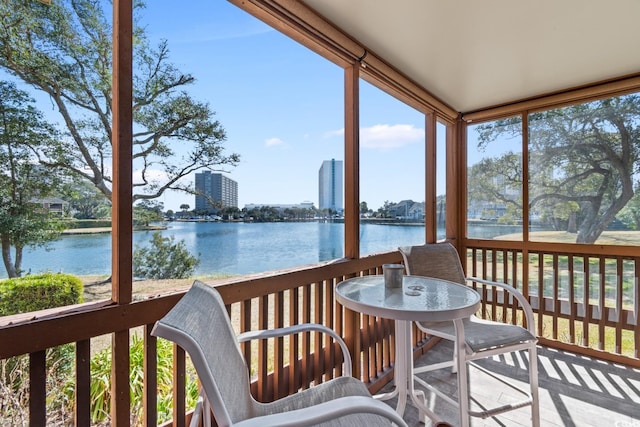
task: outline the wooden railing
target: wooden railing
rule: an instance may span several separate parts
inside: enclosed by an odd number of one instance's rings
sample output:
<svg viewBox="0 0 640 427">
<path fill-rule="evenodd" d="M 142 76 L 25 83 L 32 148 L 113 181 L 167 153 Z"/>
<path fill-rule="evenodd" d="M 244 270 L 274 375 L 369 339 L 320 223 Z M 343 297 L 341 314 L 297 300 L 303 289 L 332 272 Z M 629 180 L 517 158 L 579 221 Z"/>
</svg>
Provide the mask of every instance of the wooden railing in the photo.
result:
<svg viewBox="0 0 640 427">
<path fill-rule="evenodd" d="M 580 245 L 567 252 L 567 246 L 533 245 L 526 247 L 519 242 L 467 241 L 467 274 L 507 282 L 519 288 L 530 300 L 536 313 L 536 327 L 543 344 L 639 367 L 638 285 L 639 264 L 631 249 L 607 249 L 601 254 L 587 253 L 595 247 Z M 237 332 L 311 322 L 327 325 L 342 335 L 350 348 L 355 376 L 361 378 L 375 393 L 392 378 L 394 360 L 392 324 L 387 320 L 346 310 L 334 301 L 334 287 L 339 281 L 350 277 L 381 273 L 381 264 L 401 262 L 399 253 L 391 252 L 353 260 L 343 260 L 275 272 L 218 281 L 213 284 L 221 292 Z M 75 400 L 73 418 L 76 426 L 90 425 L 91 338 L 119 331 L 141 330 L 145 340 L 145 356 L 143 404 L 143 424 L 149 426 L 157 426 L 157 341 L 150 334 L 153 324 L 176 303 L 184 291 L 119 305 L 107 301 L 57 309 L 0 319 L 0 359 L 23 355 L 29 356 L 29 423 L 33 426 L 49 425 L 46 407 L 47 385 L 46 350 L 67 343 L 75 343 Z M 253 394 L 259 401 L 269 401 L 340 375 L 341 352 L 318 334 L 312 333 L 266 343 L 243 344 L 241 348 L 251 368 Z M 186 425 L 185 382 L 187 357 L 180 348 L 174 346 L 173 383 L 173 425 Z M 481 315 L 510 322 L 521 322 L 521 315 L 511 300 L 504 300 L 500 294 L 491 294 L 479 287 L 485 298 Z M 433 342 L 417 331 L 413 335 L 415 355 L 425 351 Z"/>
<path fill-rule="evenodd" d="M 392 326 L 388 320 L 366 316 L 346 310 L 334 301 L 333 287 L 340 281 L 349 277 L 381 273 L 382 264 L 400 262 L 401 258 L 397 252 L 375 255 L 356 260 L 344 260 L 270 273 L 218 281 L 214 284 L 222 296 L 238 332 L 310 322 L 320 323 L 332 328 L 345 337 L 350 349 L 355 375 L 362 378 L 372 391 L 379 389 L 391 378 L 393 359 Z M 183 291 L 120 305 L 113 304 L 108 301 L 61 308 L 3 319 L 0 328 L 0 359 L 23 355 L 29 355 L 29 425 L 34 426 L 49 425 L 50 415 L 46 411 L 47 381 L 46 350 L 64 344 L 75 343 L 75 408 L 73 419 L 76 426 L 90 425 L 91 411 L 90 393 L 91 377 L 90 363 L 91 339 L 102 335 L 141 327 L 145 342 L 145 354 L 143 411 L 144 425 L 157 425 L 157 341 L 150 334 L 152 327 L 178 300 Z M 341 352 L 317 333 L 308 333 L 291 339 L 278 339 L 271 343 L 243 344 L 241 348 L 252 370 L 252 392 L 259 401 L 269 401 L 340 375 Z M 185 425 L 185 389 L 186 355 L 182 349 L 174 347 L 174 416 L 173 425 Z"/>
<path fill-rule="evenodd" d="M 467 274 L 473 276 L 506 282 L 518 288 L 527 296 L 536 314 L 536 330 L 543 345 L 567 349 L 599 358 L 638 367 L 640 363 L 640 325 L 638 321 L 640 306 L 640 251 L 634 247 L 624 247 L 566 244 L 533 243 L 468 240 L 467 245 Z M 495 311 L 497 304 L 490 311 L 484 310 L 485 318 L 502 314 Z"/>
</svg>

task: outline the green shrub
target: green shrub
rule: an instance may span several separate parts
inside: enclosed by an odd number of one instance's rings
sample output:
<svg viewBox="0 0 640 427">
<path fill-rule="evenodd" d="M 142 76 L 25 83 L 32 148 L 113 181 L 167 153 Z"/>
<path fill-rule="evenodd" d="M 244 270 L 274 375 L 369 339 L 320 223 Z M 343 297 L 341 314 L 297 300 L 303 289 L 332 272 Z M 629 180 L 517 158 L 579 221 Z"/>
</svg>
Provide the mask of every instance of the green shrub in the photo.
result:
<svg viewBox="0 0 640 427">
<path fill-rule="evenodd" d="M 32 275 L 0 281 L 0 316 L 4 316 L 75 304 L 82 302 L 83 285 L 80 279 L 76 276 L 65 274 L 43 273 L 45 274 Z"/>
<path fill-rule="evenodd" d="M 91 360 L 91 381 L 90 394 L 92 422 L 99 423 L 109 420 L 110 412 L 111 386 L 110 382 L 112 349 L 108 348 L 95 354 Z M 173 343 L 160 339 L 157 342 L 157 372 L 158 394 L 157 400 L 158 422 L 162 423 L 168 421 L 172 418 L 173 378 L 172 364 L 173 358 Z M 130 346 L 130 395 L 132 411 L 132 425 L 137 425 L 142 420 L 144 367 L 144 340 L 137 335 L 133 335 Z M 198 395 L 198 386 L 194 368 L 189 363 L 187 367 L 186 386 L 187 408 L 194 408 Z M 67 400 L 73 403 L 73 382 L 69 382 L 65 389 L 67 393 Z"/>
<path fill-rule="evenodd" d="M 143 247 L 136 245 L 133 255 L 133 273 L 135 277 L 154 279 L 176 279 L 189 278 L 199 263 L 199 259 L 191 255 L 185 246 L 184 241 L 174 242 L 174 236 L 166 237 L 163 238 L 160 232 L 153 232 L 149 247 Z"/>
<path fill-rule="evenodd" d="M 22 313 L 78 303 L 82 301 L 83 283 L 73 275 L 45 273 L 0 281 L 0 316 Z M 19 356 L 0 361 L 0 408 L 4 408 L 0 413 L 0 425 L 20 425 L 24 423 L 24 414 L 28 413 L 29 373 L 29 356 Z M 47 412 L 59 414 L 66 403 L 65 395 L 60 391 L 73 372 L 74 352 L 72 343 L 46 350 L 47 388 Z"/>
</svg>

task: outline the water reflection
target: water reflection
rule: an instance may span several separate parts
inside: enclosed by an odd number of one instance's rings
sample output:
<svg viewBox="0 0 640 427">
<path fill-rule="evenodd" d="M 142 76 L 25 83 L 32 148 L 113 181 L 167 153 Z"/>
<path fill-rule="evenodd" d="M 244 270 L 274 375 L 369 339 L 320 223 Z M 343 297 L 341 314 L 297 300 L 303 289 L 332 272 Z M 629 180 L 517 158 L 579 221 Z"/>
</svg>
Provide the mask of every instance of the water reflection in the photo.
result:
<svg viewBox="0 0 640 427">
<path fill-rule="evenodd" d="M 185 222 L 173 222 L 162 233 L 163 237 L 174 236 L 176 242 L 184 240 L 186 248 L 193 254 L 199 254 L 200 264 L 195 272 L 197 276 L 217 273 L 246 274 L 291 267 L 342 258 L 344 253 L 344 224 L 311 222 L 291 223 L 233 223 L 213 222 L 207 223 Z M 43 248 L 25 250 L 23 265 L 25 270 L 35 273 L 44 271 L 63 272 L 81 275 L 109 275 L 111 268 L 111 234 L 65 236 L 50 244 L 48 251 Z M 424 227 L 369 224 L 361 224 L 361 251 L 363 255 L 394 250 L 399 246 L 420 244 L 424 242 Z M 475 226 L 470 232 L 473 237 L 489 238 L 522 230 L 517 226 L 497 226 L 487 227 Z M 153 232 L 135 232 L 133 237 L 134 245 L 147 245 Z M 6 271 L 1 271 L 0 277 L 6 277 Z"/>
</svg>

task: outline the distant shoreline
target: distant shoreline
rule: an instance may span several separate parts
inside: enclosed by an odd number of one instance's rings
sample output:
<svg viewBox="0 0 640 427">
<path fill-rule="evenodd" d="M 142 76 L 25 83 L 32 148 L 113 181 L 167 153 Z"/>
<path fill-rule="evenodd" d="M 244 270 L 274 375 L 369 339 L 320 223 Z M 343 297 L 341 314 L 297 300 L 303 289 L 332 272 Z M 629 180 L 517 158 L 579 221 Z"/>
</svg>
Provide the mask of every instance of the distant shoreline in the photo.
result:
<svg viewBox="0 0 640 427">
<path fill-rule="evenodd" d="M 405 220 L 401 220 L 389 218 L 360 218 L 361 223 L 365 223 L 385 225 L 414 226 L 424 226 L 424 222 Z M 113 227 L 89 227 L 85 228 L 74 228 L 66 229 L 60 234 L 67 235 L 102 234 L 111 233 Z M 246 221 L 236 220 L 232 221 L 226 220 L 222 220 L 186 219 L 177 219 L 176 222 L 193 222 L 197 223 L 208 222 L 241 223 L 256 223 L 256 221 Z M 344 218 L 335 218 L 319 219 L 297 220 L 293 220 L 271 221 L 274 222 L 315 222 L 344 223 Z M 150 225 L 145 227 L 136 227 L 133 231 L 142 231 L 165 230 L 169 227 L 166 225 Z"/>
<path fill-rule="evenodd" d="M 111 233 L 113 227 L 94 227 L 90 228 L 82 228 L 66 229 L 62 231 L 61 235 L 71 235 L 94 234 L 102 234 Z M 151 226 L 140 227 L 135 228 L 134 231 L 144 231 L 163 230 L 167 229 L 167 226 L 161 225 L 149 225 Z"/>
</svg>

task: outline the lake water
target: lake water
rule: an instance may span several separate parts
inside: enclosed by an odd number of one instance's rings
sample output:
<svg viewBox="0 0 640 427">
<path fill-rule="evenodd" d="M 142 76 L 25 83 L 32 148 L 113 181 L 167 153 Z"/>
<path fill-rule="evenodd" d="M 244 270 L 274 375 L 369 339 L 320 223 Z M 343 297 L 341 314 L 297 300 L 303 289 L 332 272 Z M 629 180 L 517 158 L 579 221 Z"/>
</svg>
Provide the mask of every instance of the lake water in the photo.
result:
<svg viewBox="0 0 640 427">
<path fill-rule="evenodd" d="M 200 263 L 195 272 L 196 276 L 216 273 L 245 274 L 309 264 L 344 257 L 344 223 L 302 222 L 272 223 L 179 222 L 170 222 L 166 230 L 162 231 L 163 236 L 174 236 L 176 241 L 183 240 L 187 249 L 194 255 L 199 254 Z M 111 268 L 111 234 L 104 234 L 63 236 L 58 240 L 49 244 L 47 248 L 25 249 L 23 269 L 32 273 L 45 271 L 62 272 L 80 275 L 109 275 Z M 383 225 L 362 223 L 360 234 L 362 255 L 393 250 L 402 245 L 423 244 L 425 232 L 422 226 Z M 519 227 L 505 226 L 485 226 L 474 229 L 472 236 L 490 238 L 499 235 L 521 231 Z M 134 232 L 134 245 L 146 245 L 151 237 L 151 232 Z M 0 274 L 1 278 L 7 278 L 5 269 Z"/>
</svg>

